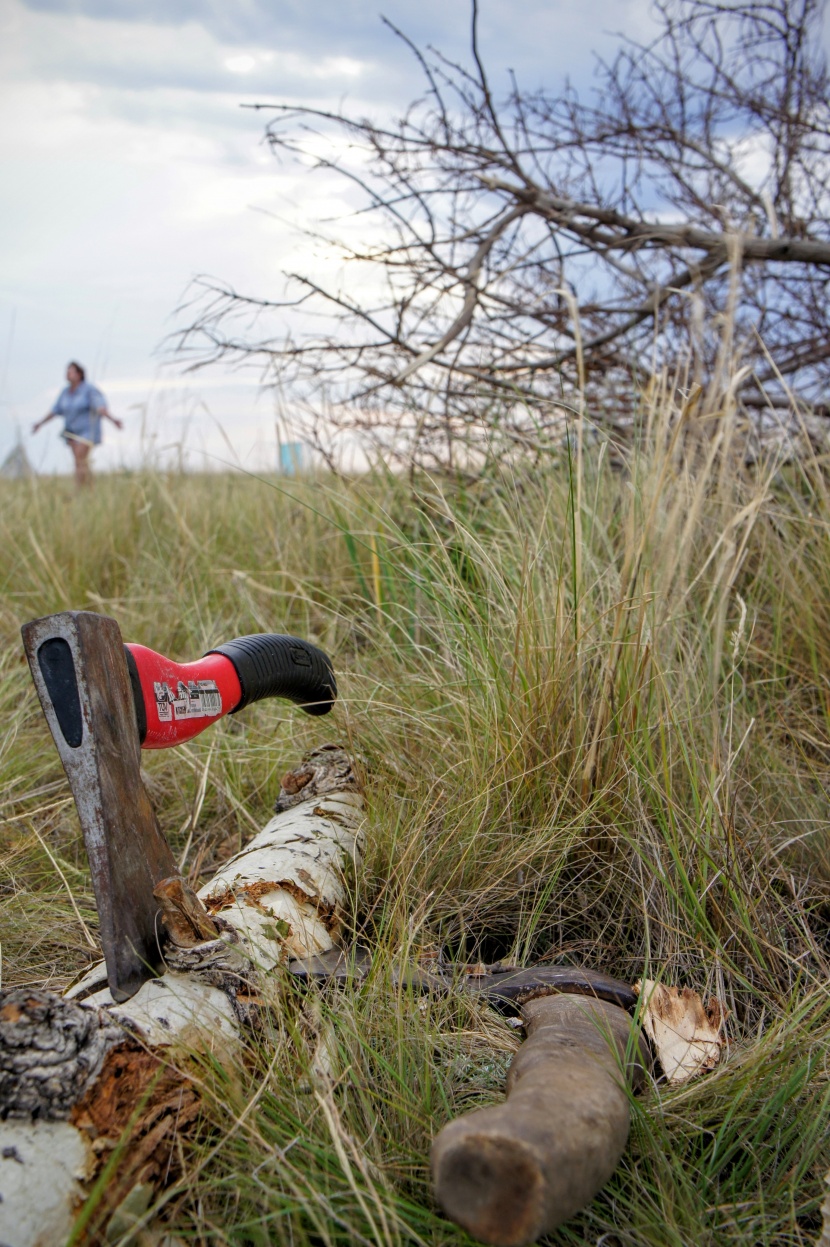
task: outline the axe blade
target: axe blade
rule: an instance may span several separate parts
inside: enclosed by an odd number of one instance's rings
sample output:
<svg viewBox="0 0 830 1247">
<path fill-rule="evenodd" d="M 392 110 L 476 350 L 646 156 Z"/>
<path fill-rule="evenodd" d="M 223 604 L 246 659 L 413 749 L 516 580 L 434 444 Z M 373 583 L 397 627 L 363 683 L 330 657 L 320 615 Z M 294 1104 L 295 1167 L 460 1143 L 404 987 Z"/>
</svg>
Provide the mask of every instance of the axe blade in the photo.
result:
<svg viewBox="0 0 830 1247">
<path fill-rule="evenodd" d="M 160 965 L 156 919 L 158 906 L 152 888 L 164 878 L 179 873 L 168 844 L 159 827 L 140 774 L 140 750 L 134 704 L 121 632 L 115 619 L 89 612 L 69 611 L 31 621 L 22 628 L 24 647 L 35 685 L 73 793 L 89 859 L 110 991 L 116 1001 L 128 1000 Z"/>
</svg>

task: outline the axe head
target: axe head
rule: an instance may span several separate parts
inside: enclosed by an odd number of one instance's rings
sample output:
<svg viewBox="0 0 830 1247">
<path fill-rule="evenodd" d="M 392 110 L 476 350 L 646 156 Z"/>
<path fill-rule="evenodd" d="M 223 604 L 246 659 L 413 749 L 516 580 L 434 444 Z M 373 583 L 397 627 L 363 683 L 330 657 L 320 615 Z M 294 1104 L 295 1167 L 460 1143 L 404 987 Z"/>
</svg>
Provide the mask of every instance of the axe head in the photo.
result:
<svg viewBox="0 0 830 1247">
<path fill-rule="evenodd" d="M 140 751 L 134 702 L 121 631 L 114 619 L 89 612 L 69 611 L 31 621 L 22 628 L 24 647 L 38 695 L 73 792 L 90 865 L 110 991 L 116 1002 L 131 998 L 146 979 L 153 977 L 161 961 L 156 925 L 158 905 L 152 894 L 156 883 L 179 873 L 169 846 L 160 829 L 140 774 Z"/>
</svg>

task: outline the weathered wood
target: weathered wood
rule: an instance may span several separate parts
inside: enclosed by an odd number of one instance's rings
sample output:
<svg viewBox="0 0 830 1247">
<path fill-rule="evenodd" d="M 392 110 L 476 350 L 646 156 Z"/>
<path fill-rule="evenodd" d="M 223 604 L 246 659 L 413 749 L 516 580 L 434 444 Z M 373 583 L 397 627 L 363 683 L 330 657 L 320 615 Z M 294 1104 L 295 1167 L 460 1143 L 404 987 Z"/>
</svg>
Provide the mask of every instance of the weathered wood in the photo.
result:
<svg viewBox="0 0 830 1247">
<path fill-rule="evenodd" d="M 98 1230 L 138 1184 L 151 1187 L 163 1180 L 171 1164 L 174 1133 L 184 1131 L 199 1111 L 198 1095 L 183 1072 L 114 1023 L 107 1011 L 86 1007 L 41 991 L 17 989 L 0 996 L 0 1102 L 5 1120 L 0 1121 L 0 1240 L 9 1247 L 64 1247 L 75 1217 L 100 1172 L 129 1127 L 129 1143 L 110 1176 L 100 1210 Z M 100 1242 L 94 1223 L 86 1242 Z"/>
<path fill-rule="evenodd" d="M 3 1116 L 59 1119 L 67 1119 L 73 1106 L 84 1094 L 88 1085 L 100 1072 L 107 1050 L 122 1037 L 121 1028 L 91 1012 L 42 990 L 19 988 L 4 991 L 0 1008 L 0 1050 L 4 1054 L 0 1071 L 0 1100 Z"/>
<path fill-rule="evenodd" d="M 686 1082 L 701 1072 L 712 1069 L 719 1062 L 722 1045 L 721 1030 L 725 1014 L 717 999 L 710 999 L 706 1008 L 699 994 L 689 987 L 680 988 L 643 978 L 635 986 L 643 1001 L 642 1013 L 643 1027 L 667 1081 L 672 1085 Z"/>
<path fill-rule="evenodd" d="M 140 748 L 134 706 L 120 630 L 115 620 L 97 613 L 69 611 L 28 622 L 21 631 L 34 683 L 74 795 L 92 873 L 101 940 L 108 971 L 109 986 L 114 1000 L 128 1000 L 159 966 L 160 954 L 155 922 L 158 905 L 152 893 L 157 882 L 178 872 L 170 848 L 160 830 L 140 773 Z"/>
<path fill-rule="evenodd" d="M 153 893 L 159 905 L 159 916 L 169 938 L 179 947 L 192 947 L 207 941 L 216 939 L 220 933 L 220 927 L 210 916 L 198 896 L 179 875 L 160 881 Z"/>
<path fill-rule="evenodd" d="M 298 771 L 312 774 L 293 793 L 289 783 L 277 804 L 283 809 L 202 891 L 218 916 L 208 919 L 188 888 L 162 887 L 169 939 L 164 949 L 166 973 L 145 983 L 129 1001 L 114 1001 L 103 966 L 93 968 L 63 997 L 22 989 L 0 993 L 0 1242 L 6 1247 L 63 1247 L 79 1209 L 128 1124 L 131 1138 L 111 1175 L 94 1226 L 100 1236 L 114 1216 L 116 1227 L 129 1216 L 137 1189 L 143 1198 L 175 1170 L 174 1138 L 198 1113 L 198 1095 L 179 1062 L 170 1061 L 170 1046 L 224 1056 L 253 1016 L 270 973 L 297 950 L 306 955 L 332 949 L 346 912 L 346 878 L 362 856 L 363 798 L 350 758 L 342 749 L 326 748 L 310 753 Z M 212 937 L 193 943 L 198 930 Z"/>
<path fill-rule="evenodd" d="M 520 1247 L 547 1233 L 585 1206 L 610 1178 L 624 1150 L 630 1128 L 626 1080 L 636 1085 L 642 1078 L 647 1059 L 629 1014 L 616 1005 L 585 996 L 555 995 L 530 1000 L 522 1009 L 527 1038 L 510 1066 L 505 1103 L 456 1118 L 441 1130 L 432 1147 L 432 1171 L 436 1197 L 449 1216 L 475 1237 L 497 1247 Z"/>
</svg>

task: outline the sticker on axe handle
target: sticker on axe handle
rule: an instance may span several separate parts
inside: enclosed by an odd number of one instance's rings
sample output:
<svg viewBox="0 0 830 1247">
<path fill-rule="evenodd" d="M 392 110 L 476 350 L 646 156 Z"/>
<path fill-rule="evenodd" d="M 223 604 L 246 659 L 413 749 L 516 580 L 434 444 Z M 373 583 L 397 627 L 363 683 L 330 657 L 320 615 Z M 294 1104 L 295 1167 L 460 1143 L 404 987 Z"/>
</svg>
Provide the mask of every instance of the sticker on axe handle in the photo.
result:
<svg viewBox="0 0 830 1247">
<path fill-rule="evenodd" d="M 174 717 L 176 720 L 209 717 L 214 717 L 222 713 L 222 700 L 217 684 L 212 680 L 191 680 L 186 683 L 178 680 L 174 693 L 167 682 L 154 682 L 154 691 L 159 721 L 170 722 Z"/>
</svg>

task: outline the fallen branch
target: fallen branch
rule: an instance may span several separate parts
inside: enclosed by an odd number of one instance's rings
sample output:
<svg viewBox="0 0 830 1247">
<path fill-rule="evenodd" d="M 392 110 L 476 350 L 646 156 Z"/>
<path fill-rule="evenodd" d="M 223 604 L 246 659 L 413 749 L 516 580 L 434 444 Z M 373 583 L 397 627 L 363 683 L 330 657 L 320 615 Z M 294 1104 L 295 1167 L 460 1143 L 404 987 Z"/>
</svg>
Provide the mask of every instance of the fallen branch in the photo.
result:
<svg viewBox="0 0 830 1247">
<path fill-rule="evenodd" d="M 199 1113 L 198 1090 L 166 1051 L 173 1047 L 204 1053 L 234 1050 L 245 1026 L 255 1017 L 269 976 L 290 957 L 309 957 L 335 947 L 347 910 L 347 880 L 363 849 L 363 797 L 350 757 L 338 747 L 316 750 L 284 778 L 275 818 L 200 891 L 204 906 L 180 880 L 167 880 L 156 890 L 167 941 L 163 951 L 166 969 L 124 1003 L 115 1003 L 106 984 L 106 967 L 96 966 L 62 997 L 24 987 L 0 992 L 0 1239 L 5 1247 L 63 1247 L 79 1215 L 92 1217 L 86 1233 L 106 1234 L 109 1222 L 117 1229 L 134 1204 L 139 1207 L 168 1174 L 174 1139 Z M 111 1169 L 98 1205 L 84 1213 L 85 1205 L 107 1165 Z"/>
</svg>

